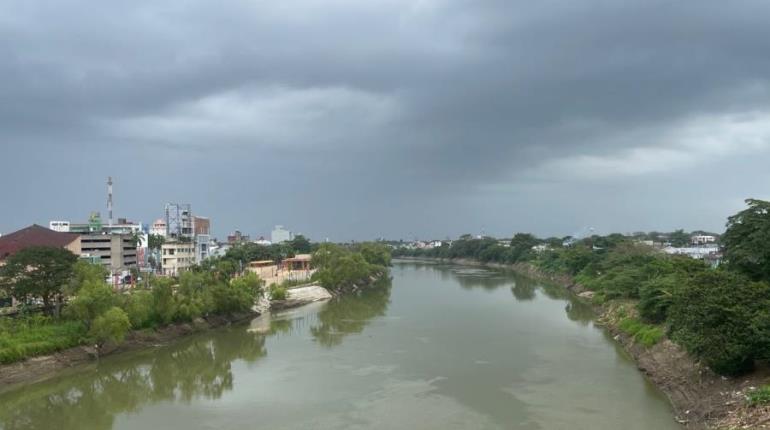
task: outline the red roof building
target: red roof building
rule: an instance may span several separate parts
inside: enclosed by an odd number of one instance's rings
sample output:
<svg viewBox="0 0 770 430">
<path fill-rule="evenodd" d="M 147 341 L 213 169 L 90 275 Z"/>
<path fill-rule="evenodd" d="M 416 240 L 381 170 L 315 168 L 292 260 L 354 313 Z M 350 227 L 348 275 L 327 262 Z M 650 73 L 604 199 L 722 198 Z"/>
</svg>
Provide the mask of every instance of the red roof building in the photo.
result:
<svg viewBox="0 0 770 430">
<path fill-rule="evenodd" d="M 58 232 L 49 229 L 35 224 L 31 226 L 0 237 L 0 263 L 8 257 L 23 249 L 34 246 L 44 246 L 68 249 L 76 255 L 81 255 L 80 237 L 78 234 Z"/>
</svg>

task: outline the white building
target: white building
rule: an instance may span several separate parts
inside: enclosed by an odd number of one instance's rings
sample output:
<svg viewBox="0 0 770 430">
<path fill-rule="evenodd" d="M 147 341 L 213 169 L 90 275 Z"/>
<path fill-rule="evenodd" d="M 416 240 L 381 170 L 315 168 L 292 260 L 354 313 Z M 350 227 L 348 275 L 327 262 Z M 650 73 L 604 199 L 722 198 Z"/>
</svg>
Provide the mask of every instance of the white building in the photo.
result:
<svg viewBox="0 0 770 430">
<path fill-rule="evenodd" d="M 165 220 L 161 219 L 157 219 L 150 227 L 150 234 L 153 235 L 165 237 L 167 236 L 167 225 Z"/>
<path fill-rule="evenodd" d="M 274 244 L 290 241 L 293 239 L 293 235 L 291 231 L 287 230 L 281 225 L 276 225 L 271 234 L 271 242 Z"/>
<path fill-rule="evenodd" d="M 70 221 L 61 221 L 53 220 L 49 222 L 49 229 L 59 232 L 70 232 L 70 225 L 71 225 Z"/>
<path fill-rule="evenodd" d="M 691 237 L 691 243 L 695 245 L 702 245 L 714 243 L 716 242 L 716 237 L 711 235 L 695 235 Z"/>
<path fill-rule="evenodd" d="M 161 245 L 161 266 L 163 274 L 169 276 L 175 276 L 188 269 L 195 264 L 195 244 L 188 242 L 172 242 Z"/>
</svg>

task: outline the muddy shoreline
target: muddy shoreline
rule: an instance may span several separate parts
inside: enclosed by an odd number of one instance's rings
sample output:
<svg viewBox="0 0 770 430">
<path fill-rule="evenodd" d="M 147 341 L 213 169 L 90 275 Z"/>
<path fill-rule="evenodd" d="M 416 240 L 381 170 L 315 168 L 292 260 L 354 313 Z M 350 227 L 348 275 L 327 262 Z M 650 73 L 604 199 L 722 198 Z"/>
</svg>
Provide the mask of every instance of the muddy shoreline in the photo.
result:
<svg viewBox="0 0 770 430">
<path fill-rule="evenodd" d="M 684 428 L 698 430 L 744 428 L 751 429 L 770 428 L 770 407 L 749 408 L 745 404 L 745 393 L 753 387 L 757 387 L 770 382 L 770 370 L 763 368 L 751 374 L 735 378 L 726 378 L 715 374 L 707 367 L 694 360 L 680 347 L 666 338 L 649 348 L 636 343 L 619 329 L 612 303 L 604 306 L 594 306 L 597 325 L 604 327 L 629 355 L 646 378 L 665 394 L 671 404 L 675 418 Z M 409 261 L 439 261 L 454 264 L 509 270 L 536 280 L 557 284 L 574 293 L 578 299 L 583 300 L 579 295 L 585 290 L 568 276 L 546 274 L 529 264 L 523 263 L 512 264 L 484 263 L 467 259 L 447 259 L 412 257 L 397 257 Z"/>
<path fill-rule="evenodd" d="M 0 392 L 8 391 L 21 385 L 32 384 L 50 379 L 69 369 L 98 361 L 95 349 L 89 346 L 82 345 L 42 356 L 32 357 L 25 360 L 0 366 Z M 146 348 L 166 345 L 188 335 L 219 327 L 250 320 L 258 316 L 257 312 L 245 312 L 231 315 L 215 315 L 204 318 L 199 318 L 189 323 L 174 324 L 153 330 L 139 330 L 130 332 L 123 343 L 119 345 L 107 345 L 98 356 L 103 357 Z"/>
</svg>

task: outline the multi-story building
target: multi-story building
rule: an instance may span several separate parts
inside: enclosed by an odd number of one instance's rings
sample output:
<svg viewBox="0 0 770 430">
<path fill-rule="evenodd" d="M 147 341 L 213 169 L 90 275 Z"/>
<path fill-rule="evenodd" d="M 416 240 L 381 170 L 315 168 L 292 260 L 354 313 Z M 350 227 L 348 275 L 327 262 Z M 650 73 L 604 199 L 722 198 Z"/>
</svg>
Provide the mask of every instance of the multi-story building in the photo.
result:
<svg viewBox="0 0 770 430">
<path fill-rule="evenodd" d="M 161 247 L 161 267 L 163 275 L 171 276 L 175 276 L 188 269 L 195 264 L 195 244 L 191 242 L 176 241 L 174 242 L 164 243 Z"/>
<path fill-rule="evenodd" d="M 188 239 L 192 240 L 194 237 L 193 220 L 193 216 L 190 204 L 168 203 L 165 208 L 167 231 L 167 238 L 174 240 L 183 240 Z"/>
<path fill-rule="evenodd" d="M 102 265 L 112 273 L 126 270 L 137 266 L 137 248 L 132 235 L 126 234 L 110 234 L 90 233 L 88 234 L 81 234 L 80 238 L 81 244 L 81 254 L 85 257 L 98 258 Z"/>
<path fill-rule="evenodd" d="M 281 225 L 276 225 L 271 234 L 271 242 L 274 244 L 290 241 L 294 238 L 292 232 L 286 229 Z"/>
<path fill-rule="evenodd" d="M 211 236 L 204 234 L 196 235 L 195 248 L 195 263 L 199 263 L 201 262 L 210 256 L 211 240 Z"/>
</svg>

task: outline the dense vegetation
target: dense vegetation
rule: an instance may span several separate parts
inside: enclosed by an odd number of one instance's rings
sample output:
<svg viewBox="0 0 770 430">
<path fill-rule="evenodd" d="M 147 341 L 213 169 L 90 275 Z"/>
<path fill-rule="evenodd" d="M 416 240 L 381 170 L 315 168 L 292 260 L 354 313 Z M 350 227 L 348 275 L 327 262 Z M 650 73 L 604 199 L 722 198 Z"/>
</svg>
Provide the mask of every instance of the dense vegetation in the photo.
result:
<svg viewBox="0 0 770 430">
<path fill-rule="evenodd" d="M 244 264 L 256 260 L 272 260 L 277 262 L 300 253 L 314 252 L 312 261 L 317 271 L 314 279 L 332 291 L 349 291 L 367 285 L 384 273 L 390 264 L 390 248 L 382 244 L 366 243 L 344 246 L 328 244 L 320 245 L 313 244 L 301 235 L 289 242 L 267 246 L 250 243 L 240 244 L 230 249 L 223 258 L 210 259 L 175 278 L 154 277 L 150 275 L 138 287 L 126 292 L 118 292 L 106 283 L 107 273 L 101 266 L 80 261 L 67 250 L 41 247 L 27 248 L 9 257 L 0 271 L 0 294 L 17 299 L 21 303 L 19 316 L 0 318 L 0 362 L 6 363 L 83 344 L 95 345 L 99 350 L 108 342 L 120 343 L 131 329 L 152 329 L 173 323 L 186 322 L 216 314 L 231 314 L 249 310 L 262 291 L 263 283 L 256 275 L 243 270 Z M 275 300 L 285 299 L 292 280 L 270 288 L 270 297 Z"/>
<path fill-rule="evenodd" d="M 620 329 L 644 344 L 651 345 L 658 341 L 664 332 L 719 374 L 732 375 L 752 370 L 756 361 L 770 359 L 770 202 L 749 199 L 747 209 L 729 218 L 726 231 L 721 238 L 724 254 L 724 263 L 715 269 L 700 261 L 681 256 L 670 256 L 644 244 L 642 240 L 665 241 L 673 245 L 688 245 L 690 235 L 681 230 L 667 234 L 593 236 L 579 240 L 568 238 L 539 239 L 529 234 L 516 234 L 508 244 L 491 238 L 474 239 L 467 235 L 456 241 L 431 249 L 397 249 L 393 255 L 421 256 L 445 258 L 468 258 L 485 262 L 530 264 L 547 273 L 570 275 L 581 286 L 594 292 L 594 300 L 598 303 L 614 300 L 629 300 L 635 304 L 639 319 L 629 317 L 620 322 Z"/>
<path fill-rule="evenodd" d="M 254 273 L 238 277 L 217 270 L 184 272 L 179 278 L 154 278 L 129 292 L 118 292 L 105 282 L 107 273 L 101 266 L 79 261 L 69 251 L 31 247 L 12 255 L 0 270 L 0 289 L 23 303 L 18 318 L 4 317 L 0 319 L 0 362 L 5 363 L 82 344 L 96 345 L 99 350 L 108 342 L 121 342 L 130 329 L 154 328 L 174 322 L 184 322 L 215 314 L 230 314 L 249 310 L 262 289 L 262 282 Z M 44 314 L 35 313 L 26 304 L 41 300 Z M 66 307 L 61 314 L 57 311 L 66 301 Z"/>
</svg>

